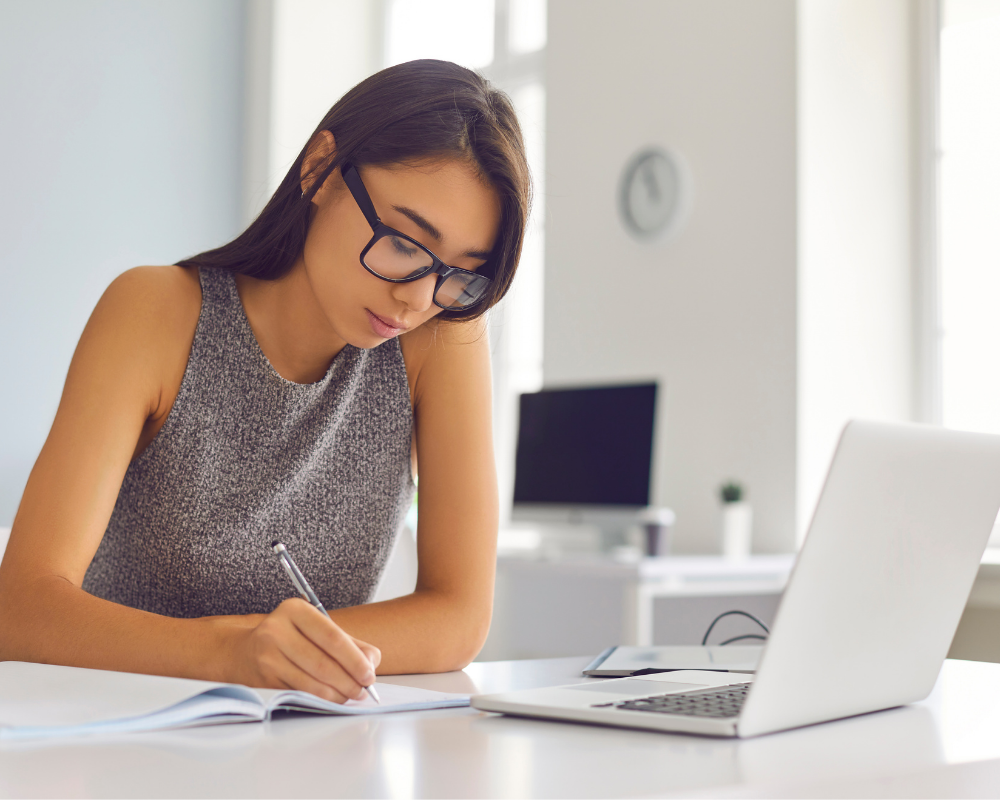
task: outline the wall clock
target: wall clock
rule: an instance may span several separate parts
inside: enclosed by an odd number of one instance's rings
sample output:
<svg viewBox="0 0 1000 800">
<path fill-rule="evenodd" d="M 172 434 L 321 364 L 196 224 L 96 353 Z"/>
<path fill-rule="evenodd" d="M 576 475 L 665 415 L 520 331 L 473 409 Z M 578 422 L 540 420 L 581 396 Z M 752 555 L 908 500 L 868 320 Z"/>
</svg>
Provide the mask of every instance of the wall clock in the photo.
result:
<svg viewBox="0 0 1000 800">
<path fill-rule="evenodd" d="M 657 147 L 648 147 L 639 151 L 626 165 L 622 174 L 619 190 L 619 209 L 625 226 L 634 238 L 644 241 L 658 239 L 666 235 L 675 227 L 682 207 L 684 184 L 681 171 L 675 158 L 665 149 Z"/>
</svg>

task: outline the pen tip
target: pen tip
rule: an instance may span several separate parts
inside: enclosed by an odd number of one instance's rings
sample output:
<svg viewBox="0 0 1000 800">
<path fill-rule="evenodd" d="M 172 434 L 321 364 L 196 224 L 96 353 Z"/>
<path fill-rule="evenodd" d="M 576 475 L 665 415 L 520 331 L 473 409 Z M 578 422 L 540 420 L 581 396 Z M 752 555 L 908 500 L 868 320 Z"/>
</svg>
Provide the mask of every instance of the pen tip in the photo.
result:
<svg viewBox="0 0 1000 800">
<path fill-rule="evenodd" d="M 272 540 L 271 545 L 272 549 L 277 547 L 281 543 L 277 540 Z"/>
</svg>

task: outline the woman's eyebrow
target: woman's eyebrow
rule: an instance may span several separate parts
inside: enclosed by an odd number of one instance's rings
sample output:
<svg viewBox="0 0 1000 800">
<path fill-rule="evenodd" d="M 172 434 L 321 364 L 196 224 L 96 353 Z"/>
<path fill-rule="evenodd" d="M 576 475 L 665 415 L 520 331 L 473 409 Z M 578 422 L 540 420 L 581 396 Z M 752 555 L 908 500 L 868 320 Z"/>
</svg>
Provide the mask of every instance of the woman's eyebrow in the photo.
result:
<svg viewBox="0 0 1000 800">
<path fill-rule="evenodd" d="M 437 228 L 425 218 L 417 212 L 405 206 L 393 205 L 392 208 L 408 218 L 438 242 L 443 241 L 443 236 Z M 488 260 L 492 252 L 485 250 L 467 250 L 462 256 L 484 260 Z"/>
<path fill-rule="evenodd" d="M 432 224 L 416 211 L 404 206 L 394 205 L 392 208 L 407 217 L 437 241 L 442 241 L 443 237 L 440 231 Z"/>
</svg>

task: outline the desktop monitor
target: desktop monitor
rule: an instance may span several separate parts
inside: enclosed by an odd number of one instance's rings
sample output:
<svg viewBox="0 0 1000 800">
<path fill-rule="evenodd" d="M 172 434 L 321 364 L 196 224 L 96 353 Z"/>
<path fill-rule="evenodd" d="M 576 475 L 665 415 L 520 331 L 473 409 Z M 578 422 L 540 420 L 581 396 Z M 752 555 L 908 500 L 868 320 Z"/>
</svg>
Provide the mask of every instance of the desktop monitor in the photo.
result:
<svg viewBox="0 0 1000 800">
<path fill-rule="evenodd" d="M 516 457 L 514 496 L 515 510 L 526 506 L 615 509 L 632 510 L 649 505 L 657 385 L 653 383 L 643 384 L 545 390 L 520 396 L 520 415 Z"/>
</svg>

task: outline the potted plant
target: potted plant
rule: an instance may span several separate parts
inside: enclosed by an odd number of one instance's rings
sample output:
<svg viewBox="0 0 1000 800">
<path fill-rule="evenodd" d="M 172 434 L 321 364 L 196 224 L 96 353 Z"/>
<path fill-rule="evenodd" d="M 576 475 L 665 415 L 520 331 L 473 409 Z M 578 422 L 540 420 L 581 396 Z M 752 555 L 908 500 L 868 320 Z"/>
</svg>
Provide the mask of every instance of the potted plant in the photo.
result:
<svg viewBox="0 0 1000 800">
<path fill-rule="evenodd" d="M 721 533 L 721 550 L 724 557 L 731 560 L 739 560 L 749 557 L 751 550 L 752 528 L 752 509 L 749 503 L 744 500 L 744 489 L 739 483 L 731 481 L 720 487 L 720 497 L 722 504 Z"/>
</svg>

